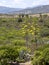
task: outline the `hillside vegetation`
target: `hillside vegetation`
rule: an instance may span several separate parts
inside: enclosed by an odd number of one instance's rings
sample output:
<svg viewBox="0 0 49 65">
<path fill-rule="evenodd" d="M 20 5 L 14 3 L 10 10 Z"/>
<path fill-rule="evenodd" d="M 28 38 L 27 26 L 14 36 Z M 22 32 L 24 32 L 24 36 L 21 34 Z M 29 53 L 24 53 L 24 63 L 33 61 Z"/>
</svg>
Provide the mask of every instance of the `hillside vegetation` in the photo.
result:
<svg viewBox="0 0 49 65">
<path fill-rule="evenodd" d="M 24 16 L 19 16 L 19 18 L 0 18 L 0 65 L 4 65 L 2 64 L 7 65 L 7 63 L 16 61 L 23 62 L 24 62 L 24 59 L 26 62 L 26 55 L 27 53 L 32 54 L 33 54 L 36 49 L 37 51 L 39 47 L 43 47 L 45 44 L 49 44 L 49 16 L 45 15 L 42 16 L 41 14 L 40 17 L 29 17 L 27 14 L 24 18 Z M 23 55 L 21 55 L 22 52 Z M 24 57 L 25 54 L 25 59 Z"/>
</svg>

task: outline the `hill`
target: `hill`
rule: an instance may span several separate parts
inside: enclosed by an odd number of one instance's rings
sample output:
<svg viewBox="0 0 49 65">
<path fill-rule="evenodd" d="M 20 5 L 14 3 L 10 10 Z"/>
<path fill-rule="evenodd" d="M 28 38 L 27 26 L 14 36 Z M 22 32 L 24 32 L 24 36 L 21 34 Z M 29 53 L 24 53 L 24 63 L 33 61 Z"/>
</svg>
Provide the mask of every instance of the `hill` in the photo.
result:
<svg viewBox="0 0 49 65">
<path fill-rule="evenodd" d="M 3 14 L 8 14 L 6 13 L 11 14 L 32 14 L 45 13 L 49 13 L 49 5 L 41 5 L 43 6 L 39 6 L 32 8 L 27 8 L 23 9 L 19 8 L 12 8 L 0 6 L 0 13 Z"/>
<path fill-rule="evenodd" d="M 37 36 L 37 41 L 38 43 L 42 43 L 42 42 L 44 39 L 46 44 L 49 38 L 48 35 L 49 37 L 49 24 L 48 20 L 49 22 L 49 17 L 47 17 L 43 18 L 43 22 L 38 20 L 40 19 L 35 17 L 33 18 L 28 18 L 26 17 L 24 18 L 21 20 L 22 19 L 18 20 L 18 18 L 0 18 L 0 44 L 8 44 L 13 43 L 11 44 L 16 43 L 16 45 L 18 41 L 18 45 L 20 43 L 21 44 L 22 43 L 23 46 L 23 42 L 24 44 L 26 39 L 28 41 L 25 43 L 29 43 L 27 42 L 31 43 L 35 43 L 36 41 L 35 40 L 35 36 Z M 20 22 L 19 23 L 19 21 L 20 21 Z M 22 21 L 22 22 L 21 23 L 21 21 Z M 36 30 L 36 31 L 35 32 L 35 30 Z M 36 34 L 35 35 L 35 33 L 36 33 Z M 46 39 L 46 40 L 45 41 L 45 39 Z M 20 42 L 21 40 L 21 43 Z"/>
<path fill-rule="evenodd" d="M 18 60 L 19 64 L 21 62 L 25 62 L 31 59 L 30 57 L 30 53 L 32 55 L 36 49 L 37 51 L 40 46 L 41 46 L 40 53 L 39 52 L 37 54 L 36 52 L 35 61 L 36 64 L 36 59 L 40 59 L 41 61 L 41 59 L 42 58 L 42 61 L 44 57 L 44 61 L 45 59 L 45 54 L 46 56 L 46 62 L 48 57 L 48 62 L 49 60 L 49 50 L 45 50 L 44 55 L 42 55 L 42 56 L 41 58 L 41 50 L 43 51 L 43 49 L 45 49 L 44 43 L 45 44 L 49 44 L 49 16 L 41 15 L 43 16 L 39 18 L 37 17 L 31 17 L 27 16 L 23 17 L 21 15 L 21 18 L 11 18 L 5 17 L 7 18 L 3 17 L 5 18 L 0 18 L 0 65 L 10 65 L 9 62 L 10 64 L 12 60 L 12 64 L 13 65 L 13 63 L 17 62 Z M 47 45 L 47 48 L 49 48 L 49 45 Z M 30 59 L 28 59 L 29 56 Z M 32 56 L 33 60 L 34 60 L 34 59 Z M 24 63 L 27 64 L 28 65 L 28 63 Z M 18 65 L 17 63 L 16 65 Z M 43 52 L 42 53 L 43 54 Z"/>
<path fill-rule="evenodd" d="M 13 12 L 13 13 L 18 14 L 33 14 L 44 13 L 49 13 L 49 5 L 44 5 L 36 7 L 32 8 L 28 8 L 18 11 Z"/>
<path fill-rule="evenodd" d="M 21 10 L 21 8 L 12 8 L 1 6 L 0 7 L 0 13 L 2 14 L 6 14 L 10 12 L 17 11 Z"/>
</svg>

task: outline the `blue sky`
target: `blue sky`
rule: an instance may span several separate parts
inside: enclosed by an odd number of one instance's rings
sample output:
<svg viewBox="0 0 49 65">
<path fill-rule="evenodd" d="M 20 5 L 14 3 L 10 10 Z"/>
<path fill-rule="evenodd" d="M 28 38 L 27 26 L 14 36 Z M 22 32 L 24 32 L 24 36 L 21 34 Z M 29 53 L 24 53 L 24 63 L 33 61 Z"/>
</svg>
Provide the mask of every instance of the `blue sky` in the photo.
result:
<svg viewBox="0 0 49 65">
<path fill-rule="evenodd" d="M 0 6 L 3 6 L 15 8 L 21 8 L 34 7 L 40 5 L 49 5 L 49 0 L 0 0 Z"/>
</svg>

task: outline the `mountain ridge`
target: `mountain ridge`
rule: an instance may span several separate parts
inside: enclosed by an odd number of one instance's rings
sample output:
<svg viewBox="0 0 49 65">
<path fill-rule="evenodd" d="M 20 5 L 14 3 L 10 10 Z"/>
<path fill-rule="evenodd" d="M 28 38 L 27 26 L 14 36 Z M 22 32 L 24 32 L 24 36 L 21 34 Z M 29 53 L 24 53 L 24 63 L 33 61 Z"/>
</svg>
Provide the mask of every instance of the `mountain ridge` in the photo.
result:
<svg viewBox="0 0 49 65">
<path fill-rule="evenodd" d="M 29 7 L 24 9 L 20 8 L 13 8 L 0 6 L 0 14 L 34 14 L 45 13 L 49 13 L 49 5 L 40 5 L 42 6 L 33 7 Z"/>
<path fill-rule="evenodd" d="M 18 14 L 34 14 L 45 13 L 49 13 L 49 5 L 41 5 L 43 6 L 39 6 L 32 8 L 27 8 L 13 13 Z"/>
<path fill-rule="evenodd" d="M 0 14 L 6 14 L 10 12 L 17 11 L 21 10 L 21 8 L 12 8 L 8 7 L 0 6 Z"/>
</svg>

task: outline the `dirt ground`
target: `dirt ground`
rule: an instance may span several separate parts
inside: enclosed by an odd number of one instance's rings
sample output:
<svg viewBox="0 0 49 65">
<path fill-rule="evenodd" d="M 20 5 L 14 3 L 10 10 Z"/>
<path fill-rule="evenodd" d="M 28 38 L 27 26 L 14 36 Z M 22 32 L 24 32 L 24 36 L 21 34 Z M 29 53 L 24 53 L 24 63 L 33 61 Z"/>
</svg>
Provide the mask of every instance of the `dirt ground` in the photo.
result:
<svg viewBox="0 0 49 65">
<path fill-rule="evenodd" d="M 31 61 L 24 63 L 20 63 L 20 65 L 32 65 L 31 62 Z"/>
</svg>

